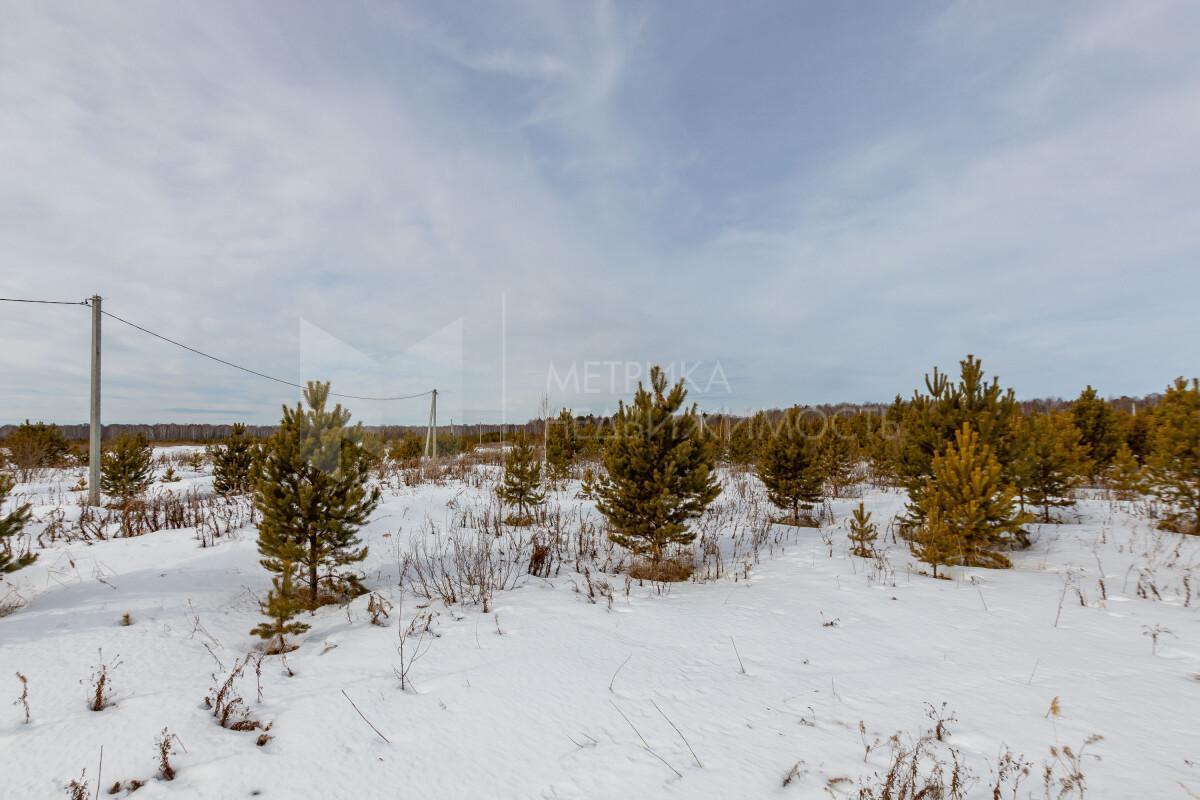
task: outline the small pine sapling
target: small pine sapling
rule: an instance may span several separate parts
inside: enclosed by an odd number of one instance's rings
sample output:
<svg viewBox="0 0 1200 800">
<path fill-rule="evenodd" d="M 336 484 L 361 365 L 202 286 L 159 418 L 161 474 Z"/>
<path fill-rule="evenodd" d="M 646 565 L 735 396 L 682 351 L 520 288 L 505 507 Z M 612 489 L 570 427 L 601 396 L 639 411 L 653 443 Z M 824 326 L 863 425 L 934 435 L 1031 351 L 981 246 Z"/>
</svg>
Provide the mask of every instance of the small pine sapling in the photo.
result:
<svg viewBox="0 0 1200 800">
<path fill-rule="evenodd" d="M 21 504 L 6 515 L 0 516 L 0 574 L 13 572 L 31 564 L 36 560 L 37 556 L 26 547 L 24 553 L 12 543 L 22 534 L 31 516 L 31 508 L 29 504 Z M 16 483 L 10 475 L 0 473 L 0 507 L 2 507 Z"/>
<path fill-rule="evenodd" d="M 927 512 L 923 521 L 912 533 L 909 543 L 912 552 L 918 559 L 932 566 L 932 574 L 934 578 L 947 576 L 939 576 L 938 571 L 939 566 L 946 566 L 960 562 L 960 549 L 957 539 L 942 518 L 940 511 L 935 508 Z"/>
<path fill-rule="evenodd" d="M 793 525 L 814 524 L 810 513 L 802 518 L 801 511 L 809 512 L 822 498 L 822 487 L 825 477 L 817 450 L 804 427 L 799 408 L 791 408 L 762 449 L 755 471 L 766 488 L 769 500 L 774 505 L 791 513 L 780 522 Z"/>
<path fill-rule="evenodd" d="M 537 460 L 533 447 L 526 436 L 518 435 L 505 457 L 503 481 L 496 491 L 500 500 L 507 505 L 516 507 L 518 514 L 507 517 L 506 522 L 512 525 L 529 525 L 533 520 L 528 510 L 543 505 L 546 496 L 541 489 L 541 465 Z"/>
<path fill-rule="evenodd" d="M 252 629 L 250 633 L 267 641 L 267 652 L 271 654 L 281 654 L 296 649 L 297 645 L 289 645 L 285 636 L 297 636 L 309 630 L 309 625 L 293 619 L 305 609 L 305 604 L 293 589 L 292 579 L 293 569 L 291 563 L 285 563 L 280 574 L 273 578 L 273 586 L 265 601 L 260 602 L 260 611 L 269 619 Z"/>
<path fill-rule="evenodd" d="M 697 533 L 688 529 L 688 521 L 701 515 L 720 493 L 711 443 L 699 431 L 697 406 L 682 410 L 686 392 L 684 380 L 679 380 L 669 392 L 665 373 L 656 365 L 650 372 L 650 388 L 640 384 L 631 404 L 620 403 L 603 453 L 607 474 L 600 486 L 597 507 L 610 524 L 609 540 L 630 550 L 636 556 L 649 559 L 648 577 L 660 571 L 669 546 L 691 544 Z M 687 579 L 691 566 L 680 561 L 669 573 L 663 580 Z"/>
<path fill-rule="evenodd" d="M 1146 478 L 1145 471 L 1127 444 L 1122 443 L 1117 452 L 1106 476 L 1107 485 L 1117 500 L 1132 501 L 1146 491 Z"/>
<path fill-rule="evenodd" d="M 831 424 L 820 439 L 817 448 L 817 470 L 824 480 L 831 496 L 836 498 L 842 497 L 845 490 L 854 482 L 855 472 L 860 457 L 857 442 L 853 436 L 849 436 L 838 430 L 835 425 Z"/>
<path fill-rule="evenodd" d="M 579 449 L 574 419 L 569 409 L 564 408 L 555 420 L 549 424 L 546 436 L 546 457 L 547 477 L 553 485 L 560 485 L 568 479 L 571 467 L 577 458 Z"/>
<path fill-rule="evenodd" d="M 31 482 L 38 470 L 63 464 L 70 458 L 70 446 L 61 430 L 55 425 L 42 422 L 31 423 L 28 419 L 10 432 L 2 441 L 8 457 L 21 482 Z"/>
<path fill-rule="evenodd" d="M 1047 412 L 1033 415 L 1018 422 L 1017 453 L 1013 469 L 1023 497 L 1033 505 L 1042 509 L 1041 522 L 1051 522 L 1050 508 L 1072 506 L 1075 501 L 1071 494 L 1092 470 L 1088 458 L 1088 450 L 1080 443 L 1080 434 L 1066 413 Z"/>
<path fill-rule="evenodd" d="M 874 554 L 874 546 L 878 533 L 876 524 L 871 520 L 872 514 L 866 511 L 864 504 L 861 500 L 854 510 L 850 521 L 848 537 L 853 544 L 852 551 L 853 555 L 865 558 L 871 558 Z"/>
<path fill-rule="evenodd" d="M 128 506 L 144 493 L 153 480 L 152 450 L 145 436 L 141 434 L 125 434 L 114 440 L 109 450 L 103 454 L 101 462 L 101 490 L 106 494 L 116 498 L 122 506 Z"/>
<path fill-rule="evenodd" d="M 591 500 L 597 498 L 598 482 L 595 470 L 590 466 L 584 468 L 582 476 L 580 489 L 577 495 L 579 499 Z"/>
<path fill-rule="evenodd" d="M 1113 461 L 1122 439 L 1119 417 L 1115 408 L 1089 385 L 1071 405 L 1070 412 L 1072 425 L 1079 433 L 1080 442 L 1084 448 L 1091 479 L 1103 473 Z"/>
<path fill-rule="evenodd" d="M 1200 535 L 1200 381 L 1194 378 L 1190 383 L 1179 377 L 1168 390 L 1154 411 L 1155 422 L 1154 448 L 1149 462 L 1151 488 L 1161 500 L 1182 510 L 1176 523 L 1180 531 Z"/>
<path fill-rule="evenodd" d="M 222 445 L 209 447 L 207 451 L 213 465 L 213 490 L 221 495 L 242 494 L 250 491 L 253 485 L 255 471 L 260 459 L 260 447 L 247 436 L 245 424 L 235 423 L 232 427 L 230 435 Z"/>
<path fill-rule="evenodd" d="M 392 461 L 409 464 L 415 464 L 422 456 L 424 445 L 424 441 L 420 436 L 410 433 L 397 440 L 392 441 L 387 451 L 387 457 Z"/>
<path fill-rule="evenodd" d="M 358 535 L 358 529 L 365 524 L 380 501 L 380 488 L 367 486 L 372 455 L 364 447 L 362 425 L 349 426 L 350 412 L 338 405 L 328 409 L 329 383 L 309 382 L 304 394 L 305 404 L 284 408 L 281 424 L 267 444 L 255 488 L 254 503 L 263 518 L 259 526 L 258 548 L 262 566 L 278 575 L 295 570 L 307 589 L 307 608 L 316 609 L 322 602 L 321 587 L 328 589 L 324 597 L 356 596 L 366 592 L 358 576 L 341 568 L 363 561 L 368 554 Z"/>
<path fill-rule="evenodd" d="M 933 460 L 933 474 L 927 478 L 913 499 L 914 518 L 924 520 L 934 516 L 932 523 L 918 525 L 913 550 L 918 557 L 935 567 L 941 564 L 956 564 L 994 568 L 1010 568 L 1011 562 L 998 548 L 1028 541 L 1022 527 L 1029 517 L 1017 511 L 1015 489 L 1003 481 L 1001 466 L 988 446 L 982 442 L 969 423 L 965 423 L 956 435 L 956 441 Z"/>
</svg>

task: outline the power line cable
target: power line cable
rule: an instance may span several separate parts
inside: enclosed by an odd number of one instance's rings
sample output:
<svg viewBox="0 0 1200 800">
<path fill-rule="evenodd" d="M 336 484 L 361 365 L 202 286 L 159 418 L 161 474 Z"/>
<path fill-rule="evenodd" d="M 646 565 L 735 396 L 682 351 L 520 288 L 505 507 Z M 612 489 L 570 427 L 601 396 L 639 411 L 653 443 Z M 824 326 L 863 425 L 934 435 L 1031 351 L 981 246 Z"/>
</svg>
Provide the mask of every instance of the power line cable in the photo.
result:
<svg viewBox="0 0 1200 800">
<path fill-rule="evenodd" d="M 222 364 L 277 383 L 300 389 L 306 389 L 303 385 L 257 371 L 204 352 L 158 333 L 102 309 L 102 314 L 149 335 L 193 353 Z M 430 395 L 433 390 L 427 390 L 413 394 L 387 397 L 380 397 L 360 396 L 330 392 L 330 396 L 342 398 L 369 401 L 395 401 L 413 399 Z"/>
<path fill-rule="evenodd" d="M 0 302 L 14 302 L 21 303 L 44 304 L 69 305 L 75 305 L 86 306 L 90 304 L 87 300 L 81 301 L 61 301 L 33 299 L 7 298 L 0 298 Z"/>
<path fill-rule="evenodd" d="M 148 329 L 105 310 L 101 309 L 102 314 L 149 335 L 193 353 L 222 364 L 265 379 L 294 388 L 305 390 L 305 386 L 257 371 L 209 354 Z M 378 397 L 360 396 L 330 392 L 331 397 L 368 401 L 396 401 L 414 399 L 430 395 L 433 390 L 426 390 L 421 392 L 406 395 L 387 397 Z M 0 298 L 0 302 L 65 305 L 90 306 L 90 300 L 76 301 L 63 301 L 15 298 Z"/>
</svg>

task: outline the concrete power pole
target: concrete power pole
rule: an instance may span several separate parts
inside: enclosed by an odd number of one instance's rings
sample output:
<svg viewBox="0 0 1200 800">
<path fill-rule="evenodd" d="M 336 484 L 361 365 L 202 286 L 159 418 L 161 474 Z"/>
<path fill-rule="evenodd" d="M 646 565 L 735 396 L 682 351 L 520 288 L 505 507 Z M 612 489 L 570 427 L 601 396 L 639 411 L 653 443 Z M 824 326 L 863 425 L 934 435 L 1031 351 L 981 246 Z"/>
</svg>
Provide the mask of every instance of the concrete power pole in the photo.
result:
<svg viewBox="0 0 1200 800">
<path fill-rule="evenodd" d="M 436 436 L 437 420 L 436 411 L 437 391 L 435 388 L 431 393 L 431 403 L 426 442 L 425 451 L 425 456 L 430 456 L 435 460 L 437 457 L 437 443 Z"/>
<path fill-rule="evenodd" d="M 101 413 L 101 336 L 102 298 L 96 294 L 90 300 L 92 315 L 90 398 L 89 476 L 88 483 L 88 505 L 96 506 L 100 505 L 101 445 L 102 432 Z"/>
</svg>

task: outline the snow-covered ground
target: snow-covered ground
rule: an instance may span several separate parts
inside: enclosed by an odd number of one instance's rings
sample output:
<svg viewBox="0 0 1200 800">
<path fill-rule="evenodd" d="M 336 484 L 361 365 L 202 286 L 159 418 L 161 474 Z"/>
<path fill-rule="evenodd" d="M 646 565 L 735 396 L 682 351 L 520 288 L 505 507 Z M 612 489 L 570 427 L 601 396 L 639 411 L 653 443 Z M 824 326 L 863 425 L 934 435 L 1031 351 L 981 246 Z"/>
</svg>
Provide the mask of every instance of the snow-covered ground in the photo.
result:
<svg viewBox="0 0 1200 800">
<path fill-rule="evenodd" d="M 368 586 L 395 606 L 384 626 L 370 624 L 366 597 L 318 611 L 292 654 L 262 660 L 260 702 L 253 663 L 235 683 L 252 717 L 269 726 L 270 741 L 220 727 L 203 700 L 244 656 L 262 647 L 248 632 L 260 619 L 257 602 L 271 585 L 248 527 L 201 547 L 194 528 L 46 547 L 35 565 L 0 581 L 0 595 L 26 604 L 0 621 L 0 796 L 15 798 L 65 798 L 67 782 L 85 770 L 91 791 L 142 779 L 137 797 L 420 798 L 857 797 L 857 782 L 887 768 L 889 735 L 933 728 L 930 710 L 953 715 L 940 754 L 955 746 L 977 778 L 970 796 L 992 797 L 991 771 L 1003 746 L 1034 765 L 1016 797 L 1043 797 L 1041 772 L 1053 745 L 1078 749 L 1093 734 L 1082 762 L 1089 798 L 1200 797 L 1200 540 L 1157 531 L 1149 520 L 1096 498 L 1061 514 L 1065 524 L 1034 526 L 1037 541 L 1007 571 L 955 570 L 953 582 L 920 575 L 906 548 L 887 539 L 888 565 L 849 556 L 844 525 L 855 498 L 831 502 L 835 521 L 821 530 L 774 527 L 752 556 L 743 518 L 759 500 L 754 480 L 735 476 L 707 524 L 725 566 L 719 579 L 657 587 L 588 569 L 592 584 L 612 587 L 611 607 L 601 588 L 593 599 L 571 560 L 546 579 L 522 574 L 512 589 L 495 592 L 490 609 L 425 599 L 399 586 L 399 561 L 433 526 L 444 536 L 491 505 L 489 478 L 390 488 L 364 534 Z M 74 515 L 73 475 L 18 489 L 43 520 L 59 505 Z M 416 615 L 432 614 L 429 636 L 405 644 L 427 648 L 408 673 L 413 686 L 400 689 L 398 635 Z M 597 520 L 591 502 L 576 499 L 572 488 L 550 494 L 570 532 Z M 156 738 L 165 727 L 177 736 L 173 783 L 157 779 Z M 903 495 L 864 489 L 864 501 L 883 527 L 903 507 Z M 114 705 L 99 712 L 87 708 L 94 668 L 107 663 Z M 210 478 L 178 468 L 173 491 L 208 488 Z M 29 725 L 19 702 L 18 671 L 28 679 Z"/>
</svg>

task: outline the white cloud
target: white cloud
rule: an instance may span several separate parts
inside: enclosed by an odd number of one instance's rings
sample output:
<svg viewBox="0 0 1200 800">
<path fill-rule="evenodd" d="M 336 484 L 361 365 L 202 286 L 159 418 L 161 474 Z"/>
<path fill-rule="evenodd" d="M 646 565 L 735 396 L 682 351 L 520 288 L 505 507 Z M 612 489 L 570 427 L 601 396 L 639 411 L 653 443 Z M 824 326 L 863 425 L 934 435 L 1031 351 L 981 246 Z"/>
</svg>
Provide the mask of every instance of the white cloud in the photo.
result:
<svg viewBox="0 0 1200 800">
<path fill-rule="evenodd" d="M 534 412 L 550 365 L 579 360 L 720 360 L 729 372 L 736 407 L 810 400 L 881 399 L 911 386 L 923 370 L 975 349 L 1025 393 L 1074 392 L 1086 380 L 1112 392 L 1153 390 L 1179 371 L 1198 371 L 1192 347 L 1200 329 L 1184 298 L 1200 290 L 1192 263 L 1200 226 L 1192 196 L 1200 171 L 1200 57 L 1192 46 L 1200 17 L 1190 6 L 1116 4 L 1055 9 L 962 4 L 925 26 L 919 53 L 945 87 L 923 114 L 877 115 L 867 134 L 792 163 L 765 163 L 732 189 L 706 184 L 707 172 L 731 165 L 684 133 L 662 138 L 700 98 L 672 93 L 682 68 L 664 46 L 689 30 L 669 14 L 598 3 L 587 8 L 529 3 L 499 9 L 380 6 L 361 13 L 203 5 L 10 6 L 0 34 L 0 210 L 1 294 L 75 299 L 100 291 L 112 312 L 266 372 L 298 379 L 297 321 L 304 318 L 379 364 L 462 318 L 462 413 L 499 416 L 499 295 L 508 295 L 508 406 L 515 416 Z M 212 408 L 269 420 L 294 392 L 244 376 L 109 323 L 106 329 L 106 406 L 114 420 L 162 420 L 181 408 Z M 4 382 L 0 418 L 84 418 L 87 314 L 5 307 L 0 315 Z M 782 142 L 792 126 L 819 125 L 804 108 L 762 108 L 763 120 L 725 119 L 731 126 L 774 125 Z M 723 40 L 716 31 L 711 48 L 753 48 L 753 39 Z M 704 107 L 721 115 L 723 98 L 713 90 Z M 811 75 L 812 92 L 844 90 Z"/>
</svg>

